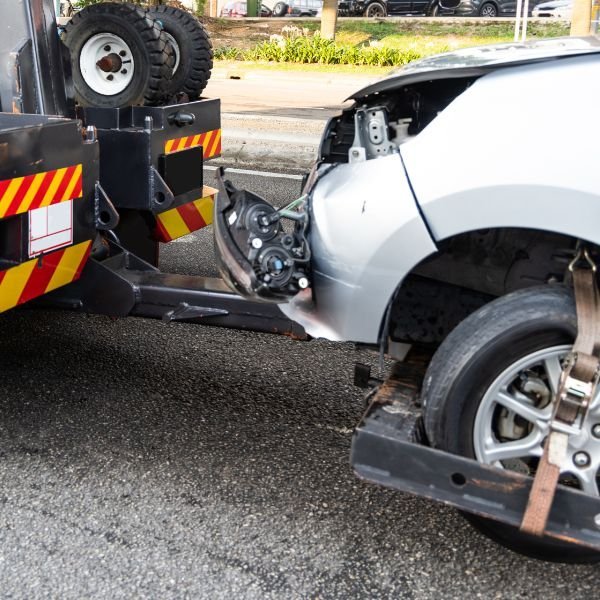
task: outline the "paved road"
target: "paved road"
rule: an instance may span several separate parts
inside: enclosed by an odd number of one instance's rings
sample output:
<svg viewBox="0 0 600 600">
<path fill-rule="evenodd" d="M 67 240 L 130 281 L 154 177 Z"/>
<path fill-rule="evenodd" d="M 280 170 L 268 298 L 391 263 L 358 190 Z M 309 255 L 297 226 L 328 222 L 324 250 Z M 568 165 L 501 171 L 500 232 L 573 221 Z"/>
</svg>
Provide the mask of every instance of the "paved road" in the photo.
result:
<svg viewBox="0 0 600 600">
<path fill-rule="evenodd" d="M 211 598 L 333 598 L 588 598 L 596 596 L 597 569 L 547 565 L 509 553 L 476 534 L 453 510 L 363 484 L 354 478 L 348 466 L 349 435 L 362 410 L 361 394 L 349 384 L 356 352 L 352 346 L 318 342 L 302 343 L 279 337 L 143 320 L 114 320 L 70 314 L 25 311 L 0 317 L 0 598 Z M 163 268 L 189 273 L 213 274 L 208 231 L 168 247 L 163 256 Z M 238 176 L 234 179 L 282 203 L 298 194 L 298 179 Z"/>
<path fill-rule="evenodd" d="M 344 102 L 347 97 L 372 81 L 372 76 L 256 70 L 251 72 L 230 67 L 217 67 L 206 89 L 206 97 L 221 98 L 223 134 L 223 162 L 245 168 L 260 165 L 263 170 L 284 170 L 297 173 L 306 171 L 315 158 L 326 120 L 340 113 L 343 108 L 352 104 Z"/>
<path fill-rule="evenodd" d="M 338 113 L 349 96 L 378 77 L 340 74 L 312 73 L 258 70 L 248 71 L 217 67 L 206 88 L 205 95 L 211 98 L 220 98 L 223 112 L 304 119 L 326 119 Z"/>
<path fill-rule="evenodd" d="M 229 65 L 216 67 L 204 93 L 210 98 L 220 98 L 222 107 L 223 147 L 222 162 L 244 168 L 251 168 L 258 164 L 264 170 L 301 173 L 306 171 L 315 158 L 326 121 L 352 103 L 344 101 L 353 93 L 372 82 L 375 78 L 370 75 L 275 71 L 257 69 L 250 70 Z"/>
</svg>

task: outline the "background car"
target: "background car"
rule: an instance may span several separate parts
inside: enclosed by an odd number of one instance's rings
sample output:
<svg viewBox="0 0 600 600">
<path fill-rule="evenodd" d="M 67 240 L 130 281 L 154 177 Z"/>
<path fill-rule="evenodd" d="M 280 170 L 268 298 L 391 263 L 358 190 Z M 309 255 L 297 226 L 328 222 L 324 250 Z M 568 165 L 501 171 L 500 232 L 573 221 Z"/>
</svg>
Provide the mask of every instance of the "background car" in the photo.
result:
<svg viewBox="0 0 600 600">
<path fill-rule="evenodd" d="M 501 16 L 514 16 L 516 13 L 516 4 L 515 0 L 460 0 L 455 8 L 452 8 L 444 5 L 440 7 L 439 16 L 480 16 L 490 18 Z M 532 16 L 532 11 L 536 5 L 541 3 L 544 0 L 530 0 L 529 5 L 529 16 Z"/>
<path fill-rule="evenodd" d="M 220 17 L 237 18 L 247 17 L 247 2 L 236 0 L 238 1 L 229 2 L 222 7 Z M 261 3 L 260 10 L 260 17 L 268 17 L 272 16 L 272 11 L 265 5 Z"/>
<path fill-rule="evenodd" d="M 571 20 L 573 4 L 572 0 L 552 0 L 547 2 L 543 2 L 535 7 L 532 12 L 532 17 L 550 17 Z"/>
<path fill-rule="evenodd" d="M 290 0 L 288 1 L 278 1 L 273 7 L 273 16 L 279 17 L 283 16 L 300 17 L 316 17 L 318 12 L 322 9 L 322 0 Z"/>
<path fill-rule="evenodd" d="M 425 15 L 434 16 L 438 14 L 439 10 L 439 5 L 438 0 L 339 0 L 338 9 L 340 16 L 384 17 L 388 15 Z"/>
</svg>

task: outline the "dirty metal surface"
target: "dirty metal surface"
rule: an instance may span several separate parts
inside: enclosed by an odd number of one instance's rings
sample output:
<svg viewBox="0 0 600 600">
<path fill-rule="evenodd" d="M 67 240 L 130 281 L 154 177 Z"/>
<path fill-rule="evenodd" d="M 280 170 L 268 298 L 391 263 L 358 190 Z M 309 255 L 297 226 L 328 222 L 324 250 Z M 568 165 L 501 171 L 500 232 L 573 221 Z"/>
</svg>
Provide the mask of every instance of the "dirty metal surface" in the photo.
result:
<svg viewBox="0 0 600 600">
<path fill-rule="evenodd" d="M 416 399 L 419 386 L 415 385 L 419 370 L 410 366 L 404 369 L 399 364 L 378 390 L 354 435 L 352 443 L 351 462 L 356 473 L 360 478 L 387 487 L 444 503 L 476 515 L 500 521 L 518 527 L 524 512 L 533 479 L 522 474 L 479 463 L 471 459 L 447 453 L 424 445 L 420 415 Z M 548 536 L 600 550 L 600 528 L 595 522 L 600 520 L 600 499 L 587 495 L 576 489 L 558 486 L 546 531 Z"/>
</svg>

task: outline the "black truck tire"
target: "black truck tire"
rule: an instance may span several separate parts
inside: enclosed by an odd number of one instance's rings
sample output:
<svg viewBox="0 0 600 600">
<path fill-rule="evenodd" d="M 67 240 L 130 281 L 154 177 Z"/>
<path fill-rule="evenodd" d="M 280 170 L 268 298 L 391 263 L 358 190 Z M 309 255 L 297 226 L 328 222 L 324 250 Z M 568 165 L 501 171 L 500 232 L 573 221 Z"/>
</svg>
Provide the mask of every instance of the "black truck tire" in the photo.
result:
<svg viewBox="0 0 600 600">
<path fill-rule="evenodd" d="M 505 374 L 511 379 L 511 368 L 519 369 L 526 364 L 519 373 L 546 383 L 550 392 L 550 374 L 543 357 L 552 355 L 556 365 L 560 364 L 558 357 L 572 345 L 576 332 L 576 317 L 574 301 L 571 291 L 564 287 L 547 285 L 518 291 L 500 298 L 484 306 L 459 324 L 440 346 L 429 365 L 425 378 L 422 393 L 425 429 L 431 446 L 456 454 L 482 460 L 477 455 L 476 446 L 491 443 L 479 441 L 483 432 L 481 425 L 490 416 L 490 432 L 506 431 L 506 422 L 511 413 L 498 404 L 486 404 L 494 395 L 495 387 Z M 540 538 L 521 533 L 517 528 L 492 520 L 473 515 L 465 515 L 482 533 L 514 551 L 537 558 L 562 562 L 600 562 L 600 553 L 578 546 L 546 537 Z M 535 458 L 524 457 L 524 462 L 533 474 L 537 464 Z M 497 447 L 506 442 L 505 433 L 493 433 L 498 439 Z M 520 427 L 525 431 L 534 426 L 520 423 Z M 501 463 L 506 468 L 516 468 L 516 457 L 513 465 Z M 519 421 L 512 413 L 513 425 Z M 543 366 L 535 368 L 536 360 Z M 546 393 L 545 398 L 553 397 Z"/>
<path fill-rule="evenodd" d="M 180 93 L 186 94 L 190 100 L 197 100 L 208 83 L 213 65 L 213 56 L 212 45 L 208 33 L 201 22 L 187 11 L 165 5 L 149 8 L 149 13 L 158 21 L 174 49 L 176 60 L 172 77 L 168 87 L 170 95 L 174 96 Z"/>
<path fill-rule="evenodd" d="M 168 96 L 174 61 L 173 50 L 159 24 L 144 10 L 131 4 L 113 3 L 99 3 L 87 7 L 75 14 L 66 26 L 63 40 L 70 52 L 76 100 L 80 105 L 110 108 L 124 107 L 131 105 L 158 105 Z"/>
</svg>

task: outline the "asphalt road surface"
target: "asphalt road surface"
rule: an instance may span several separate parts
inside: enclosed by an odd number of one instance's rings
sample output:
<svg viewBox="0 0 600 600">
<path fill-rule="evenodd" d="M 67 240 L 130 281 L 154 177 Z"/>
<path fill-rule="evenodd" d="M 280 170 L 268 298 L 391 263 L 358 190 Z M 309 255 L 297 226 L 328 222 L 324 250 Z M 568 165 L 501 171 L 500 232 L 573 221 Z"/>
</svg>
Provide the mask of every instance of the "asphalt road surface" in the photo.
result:
<svg viewBox="0 0 600 600">
<path fill-rule="evenodd" d="M 237 71 L 233 69 L 225 70 L 217 68 L 214 76 L 210 79 L 205 92 L 206 97 L 220 99 L 223 112 L 230 113 L 259 115 L 277 117 L 307 119 L 325 119 L 338 114 L 350 95 L 372 82 L 378 77 L 341 74 L 312 73 L 277 71 Z"/>
<path fill-rule="evenodd" d="M 62 313 L 23 311 L 0 316 L 0 594 L 1 598 L 340 598 L 592 598 L 599 578 L 595 567 L 550 565 L 520 557 L 498 547 L 470 528 L 454 510 L 364 484 L 354 478 L 347 463 L 351 432 L 363 409 L 361 393 L 350 384 L 356 350 L 350 345 L 294 342 L 288 338 L 137 319 L 119 320 Z M 214 274 L 208 230 L 171 245 L 163 253 L 163 268 L 186 273 Z M 236 175 L 235 180 L 281 203 L 298 195 L 299 180 Z"/>
</svg>

